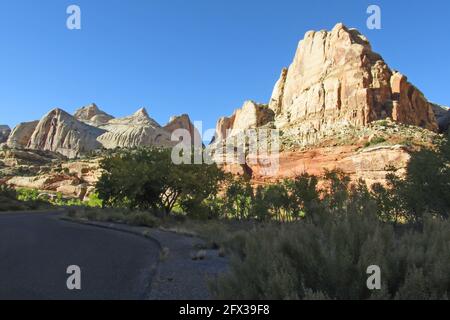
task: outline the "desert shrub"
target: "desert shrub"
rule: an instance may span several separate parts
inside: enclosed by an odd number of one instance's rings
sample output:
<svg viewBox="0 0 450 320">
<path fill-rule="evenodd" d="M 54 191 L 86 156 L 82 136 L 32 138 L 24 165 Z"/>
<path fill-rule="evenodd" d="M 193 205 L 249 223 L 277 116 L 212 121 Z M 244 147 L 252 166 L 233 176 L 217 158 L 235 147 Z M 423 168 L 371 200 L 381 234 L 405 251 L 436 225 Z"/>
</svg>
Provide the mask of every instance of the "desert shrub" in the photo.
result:
<svg viewBox="0 0 450 320">
<path fill-rule="evenodd" d="M 79 211 L 77 217 L 84 218 L 91 221 L 106 221 L 105 216 L 101 210 L 84 210 L 80 212 Z"/>
<path fill-rule="evenodd" d="M 307 219 L 287 224 L 273 224 L 239 235 L 230 271 L 211 283 L 211 289 L 216 298 L 223 299 L 396 299 L 446 299 L 450 290 L 450 222 L 431 219 L 426 220 L 423 232 L 413 229 L 406 232 L 396 233 L 391 225 L 379 221 L 375 212 L 363 214 L 348 212 L 339 216 L 327 214 L 319 220 Z M 372 265 L 377 265 L 381 267 L 382 290 L 370 291 L 366 285 L 367 277 L 367 268 Z"/>
<path fill-rule="evenodd" d="M 379 137 L 375 137 L 366 143 L 365 146 L 366 148 L 369 147 L 373 146 L 386 142 L 386 139 L 383 137 L 377 136 Z"/>
<path fill-rule="evenodd" d="M 136 226 L 143 226 L 153 228 L 157 226 L 158 226 L 158 221 L 151 213 L 147 212 L 134 212 L 132 213 L 131 213 L 126 216 L 126 220 L 128 224 Z"/>
<path fill-rule="evenodd" d="M 106 221 L 111 222 L 124 223 L 126 220 L 126 212 L 122 211 L 124 210 L 116 209 L 100 209 L 98 210 L 102 211 L 105 217 Z"/>
<path fill-rule="evenodd" d="M 10 211 L 25 210 L 26 206 L 22 203 L 16 200 L 17 194 L 15 190 L 4 184 L 0 184 L 0 211 Z"/>
<path fill-rule="evenodd" d="M 17 197 L 17 193 L 14 189 L 9 187 L 8 185 L 4 184 L 0 184 L 0 196 L 6 198 L 12 199 L 16 199 Z"/>
<path fill-rule="evenodd" d="M 29 208 L 23 203 L 7 197 L 1 196 L 0 197 L 0 211 L 17 211 L 26 210 Z"/>
<path fill-rule="evenodd" d="M 107 208 L 106 209 L 85 207 L 81 207 L 75 210 L 74 207 L 69 207 L 69 217 L 80 219 L 86 219 L 90 221 L 105 222 L 122 223 L 137 226 L 156 227 L 159 225 L 159 221 L 157 217 L 151 212 L 137 212 L 127 211 L 123 209 Z"/>
</svg>

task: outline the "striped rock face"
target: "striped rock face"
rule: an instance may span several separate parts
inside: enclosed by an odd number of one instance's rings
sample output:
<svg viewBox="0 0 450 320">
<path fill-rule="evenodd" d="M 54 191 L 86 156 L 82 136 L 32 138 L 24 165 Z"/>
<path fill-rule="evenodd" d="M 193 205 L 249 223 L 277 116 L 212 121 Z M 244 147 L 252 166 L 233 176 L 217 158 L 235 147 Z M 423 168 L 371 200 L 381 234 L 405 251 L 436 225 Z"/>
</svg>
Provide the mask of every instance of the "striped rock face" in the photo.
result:
<svg viewBox="0 0 450 320">
<path fill-rule="evenodd" d="M 144 107 L 131 115 L 123 118 L 115 118 L 99 109 L 94 103 L 78 110 L 72 115 L 58 108 L 54 109 L 45 115 L 41 120 L 19 124 L 8 136 L 7 145 L 11 148 L 54 152 L 69 158 L 76 158 L 85 154 L 102 149 L 129 148 L 148 146 L 163 147 L 171 147 L 179 142 L 172 141 L 171 134 L 178 129 L 185 129 L 191 134 L 192 138 L 201 141 L 200 133 L 195 128 L 187 114 L 180 116 L 173 117 L 169 123 L 163 127 L 150 117 Z"/>
</svg>

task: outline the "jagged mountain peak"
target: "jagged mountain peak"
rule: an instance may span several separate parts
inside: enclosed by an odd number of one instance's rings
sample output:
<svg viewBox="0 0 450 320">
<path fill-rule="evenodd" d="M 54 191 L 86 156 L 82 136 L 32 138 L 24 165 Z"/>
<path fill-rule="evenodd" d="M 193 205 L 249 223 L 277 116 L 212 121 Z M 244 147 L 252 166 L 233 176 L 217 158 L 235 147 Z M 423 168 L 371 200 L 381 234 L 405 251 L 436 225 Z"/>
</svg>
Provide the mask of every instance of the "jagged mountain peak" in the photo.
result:
<svg viewBox="0 0 450 320">
<path fill-rule="evenodd" d="M 133 114 L 134 117 L 145 118 L 150 119 L 150 117 L 145 107 L 143 107 L 139 109 Z"/>
<path fill-rule="evenodd" d="M 94 103 L 93 103 L 86 106 L 82 107 L 75 112 L 74 117 L 78 120 L 90 125 L 98 127 L 104 125 L 114 118 L 114 117 L 99 109 L 99 107 Z"/>
</svg>

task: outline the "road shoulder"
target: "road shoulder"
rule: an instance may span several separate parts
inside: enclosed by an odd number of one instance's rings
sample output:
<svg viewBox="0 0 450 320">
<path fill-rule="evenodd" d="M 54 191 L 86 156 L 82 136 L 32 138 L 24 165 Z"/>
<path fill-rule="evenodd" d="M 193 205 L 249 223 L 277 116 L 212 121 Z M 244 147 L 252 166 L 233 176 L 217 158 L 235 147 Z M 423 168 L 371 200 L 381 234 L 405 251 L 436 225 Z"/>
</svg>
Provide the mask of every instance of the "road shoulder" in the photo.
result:
<svg viewBox="0 0 450 320">
<path fill-rule="evenodd" d="M 78 223 L 130 233 L 142 236 L 156 242 L 160 249 L 160 258 L 155 270 L 151 270 L 154 274 L 153 281 L 149 289 L 148 299 L 153 300 L 207 300 L 212 298 L 208 289 L 208 282 L 227 270 L 228 262 L 226 258 L 220 257 L 217 250 L 201 250 L 205 245 L 204 241 L 196 237 L 189 236 L 163 230 L 144 227 L 138 227 L 115 223 L 103 222 L 97 222 L 70 218 L 65 216 L 60 218 L 74 223 Z"/>
</svg>

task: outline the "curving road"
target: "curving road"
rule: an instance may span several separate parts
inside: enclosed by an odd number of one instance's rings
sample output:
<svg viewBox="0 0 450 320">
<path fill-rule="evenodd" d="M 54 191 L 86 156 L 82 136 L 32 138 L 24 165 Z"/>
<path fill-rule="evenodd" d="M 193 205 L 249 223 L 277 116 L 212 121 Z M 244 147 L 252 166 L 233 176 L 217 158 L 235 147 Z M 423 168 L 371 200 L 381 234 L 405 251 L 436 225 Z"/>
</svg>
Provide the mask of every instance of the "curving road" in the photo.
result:
<svg viewBox="0 0 450 320">
<path fill-rule="evenodd" d="M 145 299 L 152 277 L 152 268 L 159 260 L 159 249 L 156 243 L 132 234 L 75 224 L 59 220 L 55 214 L 0 214 L 0 299 L 115 299 Z M 67 289 L 66 282 L 69 276 L 66 272 L 69 265 L 78 265 L 81 269 L 81 290 L 71 291 Z"/>
</svg>

